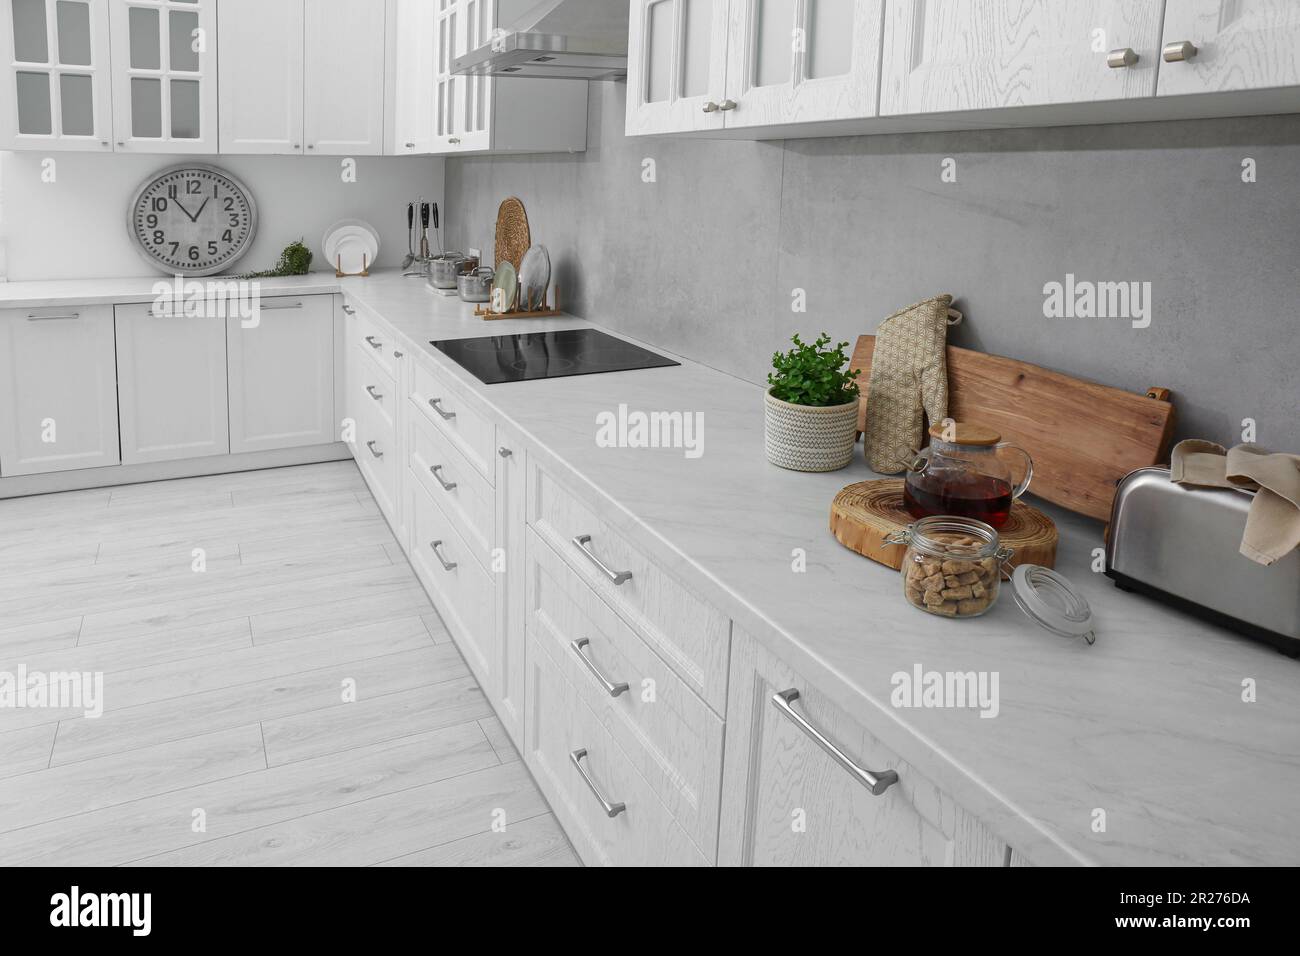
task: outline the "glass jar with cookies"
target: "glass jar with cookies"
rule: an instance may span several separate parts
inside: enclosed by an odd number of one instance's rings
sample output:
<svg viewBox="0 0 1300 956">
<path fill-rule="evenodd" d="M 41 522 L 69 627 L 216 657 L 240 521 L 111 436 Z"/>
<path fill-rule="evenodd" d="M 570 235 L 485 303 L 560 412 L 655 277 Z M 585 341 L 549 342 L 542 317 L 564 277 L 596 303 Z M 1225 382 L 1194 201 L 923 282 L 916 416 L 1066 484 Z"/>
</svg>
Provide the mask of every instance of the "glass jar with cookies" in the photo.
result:
<svg viewBox="0 0 1300 956">
<path fill-rule="evenodd" d="M 998 532 L 986 523 L 966 517 L 941 515 L 923 518 L 886 538 L 887 543 L 907 545 L 901 569 L 905 598 L 914 606 L 935 615 L 958 618 L 976 617 L 988 611 L 997 600 L 1004 565 L 1013 553 L 1013 549 L 1000 547 Z"/>
</svg>

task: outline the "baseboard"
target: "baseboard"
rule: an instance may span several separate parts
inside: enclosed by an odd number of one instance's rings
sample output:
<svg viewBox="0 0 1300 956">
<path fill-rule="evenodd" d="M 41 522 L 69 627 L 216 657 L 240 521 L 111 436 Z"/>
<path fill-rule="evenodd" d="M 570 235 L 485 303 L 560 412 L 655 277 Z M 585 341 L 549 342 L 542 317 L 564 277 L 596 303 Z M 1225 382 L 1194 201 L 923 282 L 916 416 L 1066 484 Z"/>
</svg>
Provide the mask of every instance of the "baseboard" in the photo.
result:
<svg viewBox="0 0 1300 956">
<path fill-rule="evenodd" d="M 0 478 L 0 499 L 218 474 L 318 463 L 348 459 L 352 457 L 348 444 L 340 442 L 319 445 L 163 462 L 115 466 Z"/>
</svg>

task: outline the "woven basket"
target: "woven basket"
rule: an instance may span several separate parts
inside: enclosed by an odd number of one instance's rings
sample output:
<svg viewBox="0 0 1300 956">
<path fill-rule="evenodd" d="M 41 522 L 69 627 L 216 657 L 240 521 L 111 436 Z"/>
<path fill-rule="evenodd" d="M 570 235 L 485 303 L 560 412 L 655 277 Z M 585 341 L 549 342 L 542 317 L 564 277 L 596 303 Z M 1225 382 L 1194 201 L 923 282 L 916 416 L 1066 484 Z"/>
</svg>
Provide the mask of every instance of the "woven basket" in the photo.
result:
<svg viewBox="0 0 1300 956">
<path fill-rule="evenodd" d="M 768 392 L 765 396 L 765 447 L 768 460 L 779 467 L 797 471 L 820 472 L 836 470 L 847 466 L 851 460 L 857 431 L 858 399 L 836 406 L 823 407 L 796 405 L 775 398 Z"/>
</svg>

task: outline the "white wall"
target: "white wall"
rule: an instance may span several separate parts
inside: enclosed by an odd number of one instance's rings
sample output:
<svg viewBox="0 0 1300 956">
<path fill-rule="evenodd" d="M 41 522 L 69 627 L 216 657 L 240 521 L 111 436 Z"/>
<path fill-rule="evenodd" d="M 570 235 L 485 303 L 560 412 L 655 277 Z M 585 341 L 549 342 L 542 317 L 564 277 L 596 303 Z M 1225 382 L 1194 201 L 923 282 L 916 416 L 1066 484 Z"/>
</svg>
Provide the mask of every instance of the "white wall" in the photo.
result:
<svg viewBox="0 0 1300 956">
<path fill-rule="evenodd" d="M 313 272 L 329 267 L 320 248 L 324 229 L 340 218 L 366 219 L 382 236 L 378 266 L 398 266 L 406 251 L 406 204 L 422 196 L 443 206 L 444 162 L 435 158 L 357 157 L 356 183 L 342 182 L 340 157 L 244 156 L 196 157 L 23 152 L 0 152 L 0 248 L 8 252 L 0 260 L 10 281 L 63 278 L 144 276 L 155 272 L 137 252 L 126 232 L 127 207 L 137 187 L 157 170 L 186 161 L 208 163 L 229 170 L 250 189 L 259 209 L 259 229 L 252 246 L 231 271 L 271 269 L 285 245 L 301 236 L 314 253 Z M 54 159 L 54 183 L 42 182 L 42 162 Z"/>
</svg>

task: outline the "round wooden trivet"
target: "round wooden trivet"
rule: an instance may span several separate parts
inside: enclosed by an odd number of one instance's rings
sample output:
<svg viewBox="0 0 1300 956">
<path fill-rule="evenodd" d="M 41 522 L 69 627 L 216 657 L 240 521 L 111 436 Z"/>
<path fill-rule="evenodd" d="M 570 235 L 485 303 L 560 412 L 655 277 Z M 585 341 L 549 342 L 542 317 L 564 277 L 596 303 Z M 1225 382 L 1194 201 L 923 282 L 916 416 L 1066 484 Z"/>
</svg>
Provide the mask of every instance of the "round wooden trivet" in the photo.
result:
<svg viewBox="0 0 1300 956">
<path fill-rule="evenodd" d="M 495 258 L 494 267 L 498 267 L 502 261 L 510 261 L 518 274 L 524 255 L 532 245 L 528 218 L 521 200 L 515 197 L 509 197 L 500 204 L 496 225 L 495 240 Z"/>
<path fill-rule="evenodd" d="M 830 512 L 830 529 L 840 543 L 860 554 L 896 570 L 901 567 L 906 548 L 902 545 L 883 543 L 887 536 L 915 521 L 903 506 L 903 479 L 879 479 L 852 484 L 840 490 L 833 500 Z M 1006 523 L 998 531 L 1001 545 L 1016 549 L 1009 565 L 1036 564 L 1051 568 L 1054 564 L 1058 540 L 1057 529 L 1049 517 L 1039 510 L 1016 500 Z"/>
</svg>

